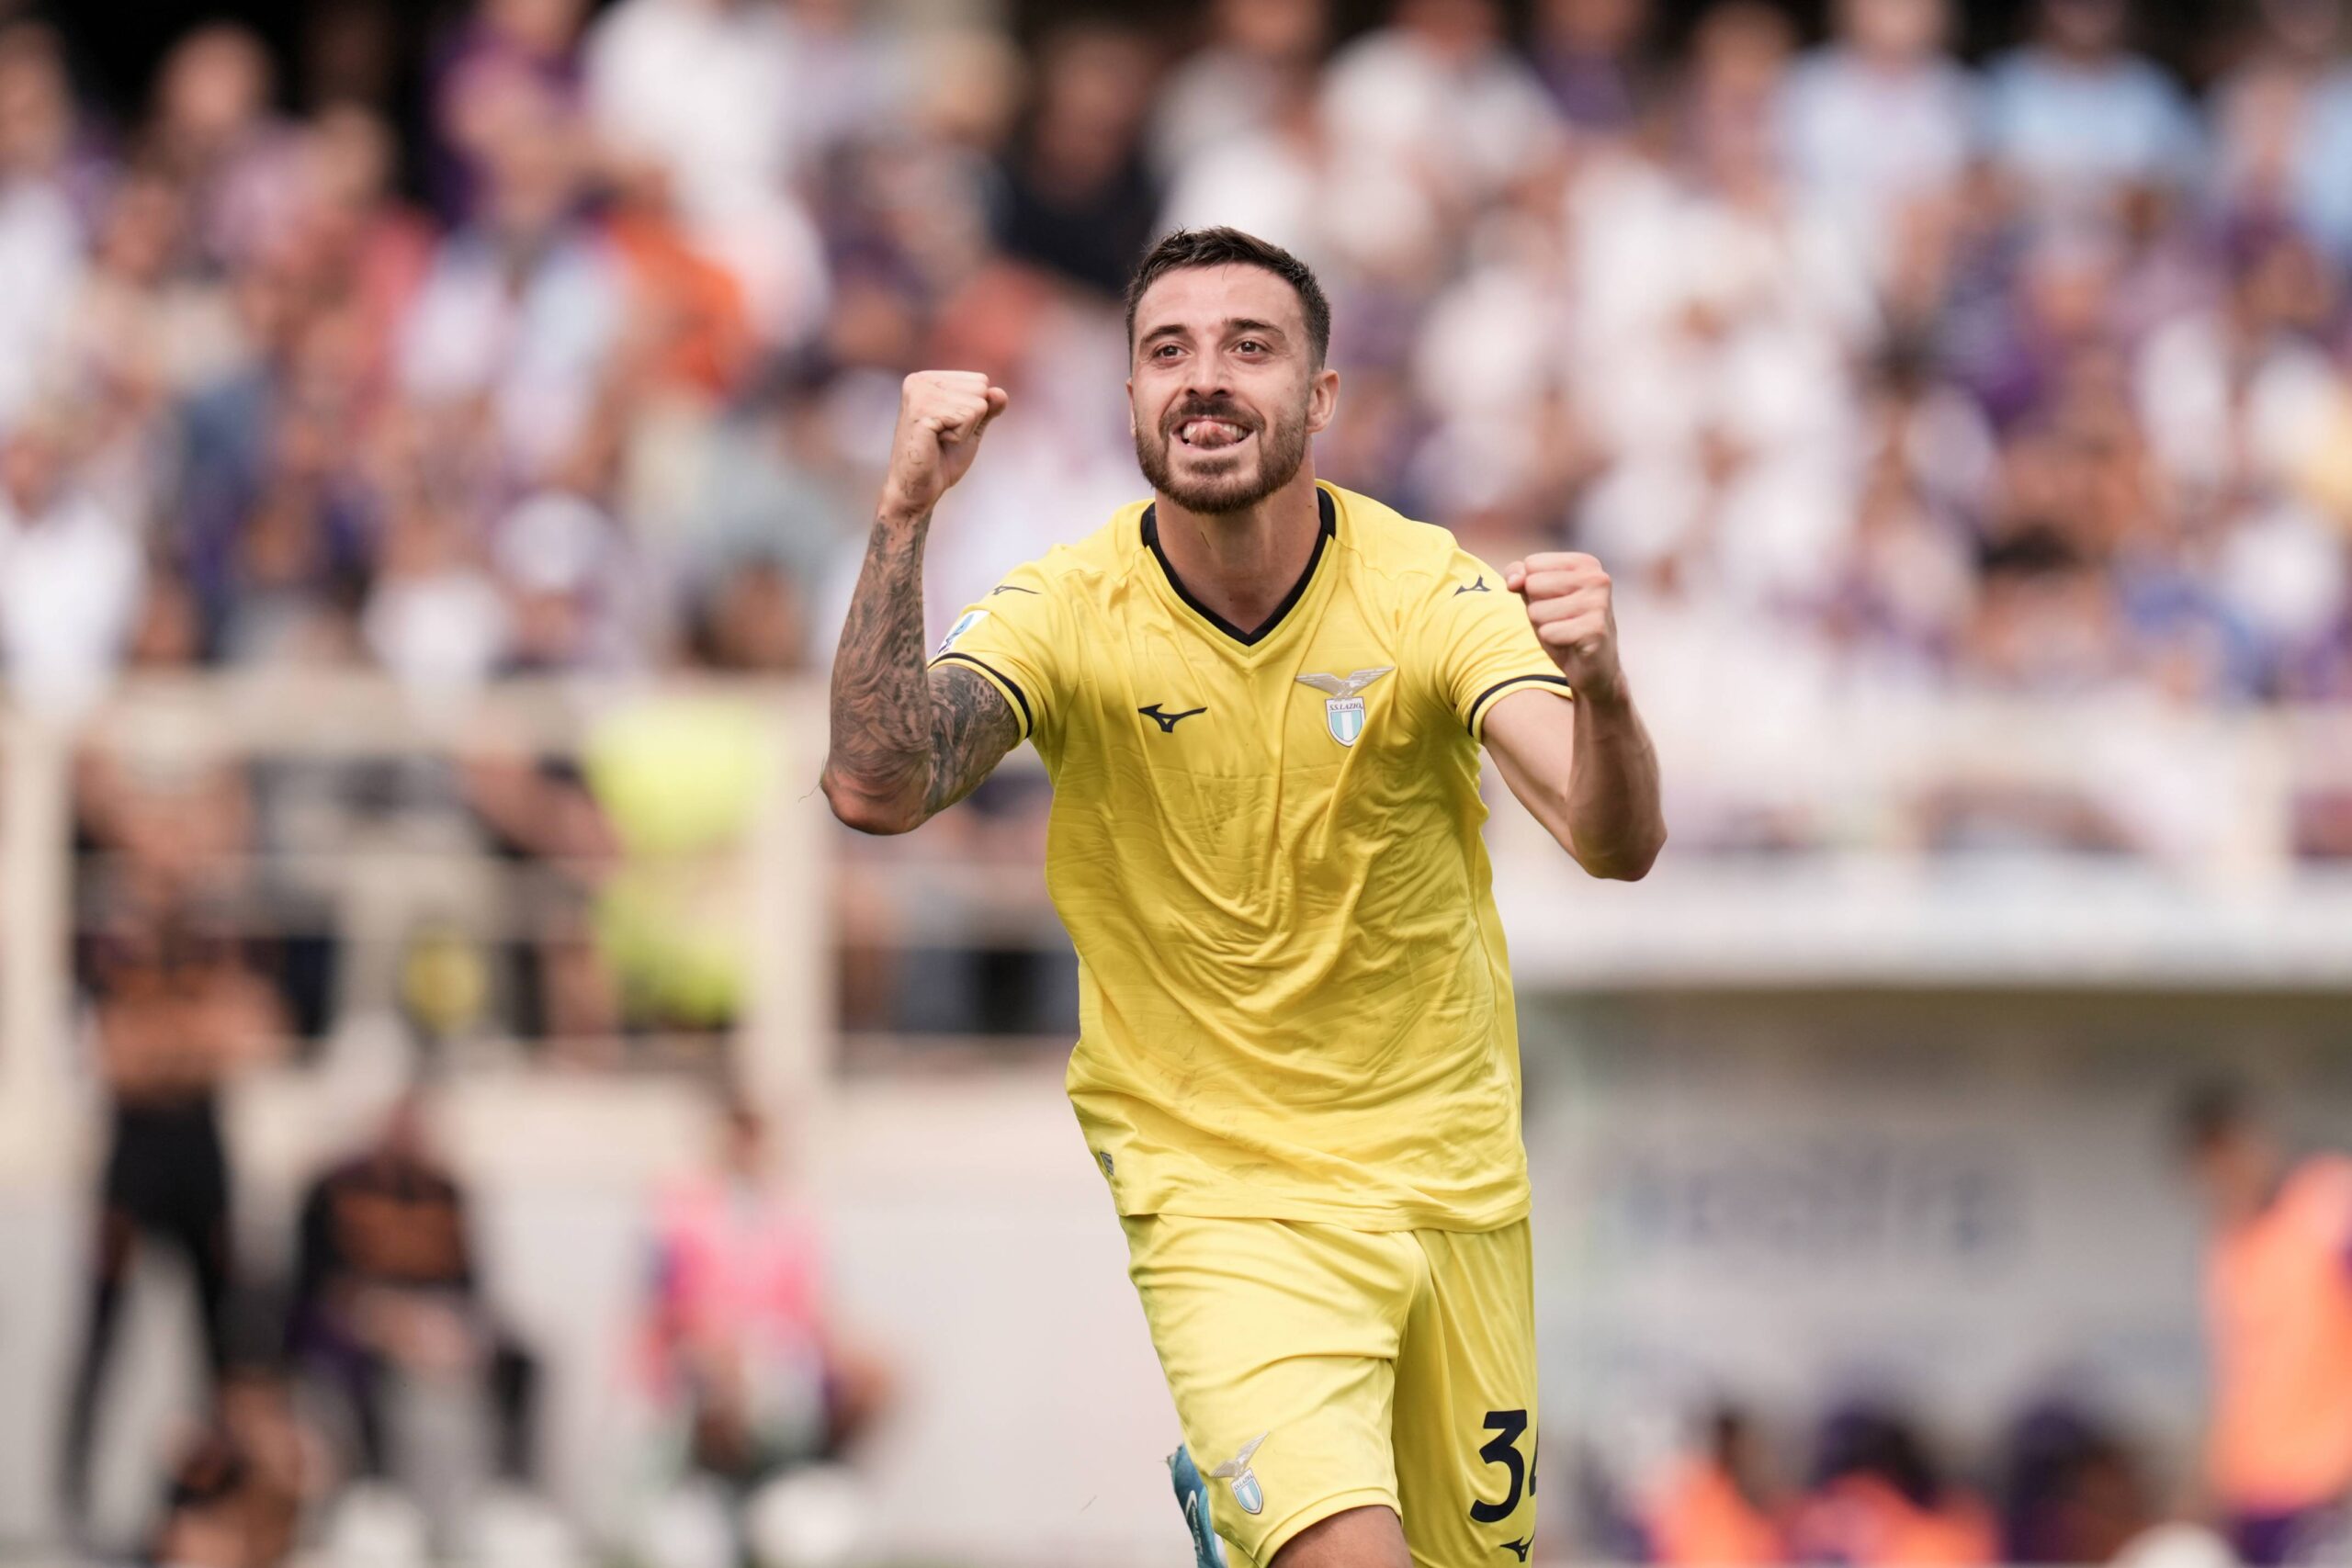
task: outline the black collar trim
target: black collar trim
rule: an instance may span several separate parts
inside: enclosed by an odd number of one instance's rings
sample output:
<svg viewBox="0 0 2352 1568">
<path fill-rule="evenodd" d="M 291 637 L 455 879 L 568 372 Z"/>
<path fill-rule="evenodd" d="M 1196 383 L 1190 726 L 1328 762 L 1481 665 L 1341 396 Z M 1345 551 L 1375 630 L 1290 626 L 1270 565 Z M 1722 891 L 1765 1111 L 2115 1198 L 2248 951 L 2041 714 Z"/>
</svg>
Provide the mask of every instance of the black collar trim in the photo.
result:
<svg viewBox="0 0 2352 1568">
<path fill-rule="evenodd" d="M 1317 487 L 1320 528 L 1313 554 L 1300 577 L 1266 621 L 1254 630 L 1245 630 L 1229 622 L 1193 595 L 1183 583 L 1160 547 L 1157 527 L 1156 503 L 1148 506 L 1141 519 L 1141 538 L 1157 560 L 1166 579 L 1182 601 L 1223 634 L 1244 646 L 1254 646 L 1275 631 L 1302 599 L 1312 581 L 1327 546 L 1336 537 L 1336 507 L 1329 491 Z"/>
</svg>

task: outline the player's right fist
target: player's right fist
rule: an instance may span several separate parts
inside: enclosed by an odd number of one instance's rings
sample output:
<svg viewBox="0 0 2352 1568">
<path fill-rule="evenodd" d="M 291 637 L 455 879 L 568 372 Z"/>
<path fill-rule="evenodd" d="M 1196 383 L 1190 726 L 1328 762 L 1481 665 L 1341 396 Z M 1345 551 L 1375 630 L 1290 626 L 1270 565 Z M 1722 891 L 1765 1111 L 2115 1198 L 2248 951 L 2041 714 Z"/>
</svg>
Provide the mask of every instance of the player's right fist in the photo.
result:
<svg viewBox="0 0 2352 1568">
<path fill-rule="evenodd" d="M 930 370 L 910 374 L 904 381 L 888 474 L 883 494 L 883 513 L 911 518 L 926 515 L 968 469 L 987 425 L 1008 406 L 1009 397 L 982 372 Z"/>
</svg>

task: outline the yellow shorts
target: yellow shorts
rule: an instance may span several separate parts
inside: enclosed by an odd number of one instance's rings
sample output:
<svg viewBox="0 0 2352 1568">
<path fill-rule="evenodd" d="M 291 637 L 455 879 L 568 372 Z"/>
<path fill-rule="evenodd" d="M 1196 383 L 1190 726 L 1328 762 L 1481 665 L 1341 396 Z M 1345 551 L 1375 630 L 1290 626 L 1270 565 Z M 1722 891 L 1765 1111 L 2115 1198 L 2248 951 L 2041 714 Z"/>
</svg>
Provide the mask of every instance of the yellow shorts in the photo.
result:
<svg viewBox="0 0 2352 1568">
<path fill-rule="evenodd" d="M 1417 1568 L 1509 1568 L 1525 1560 L 1535 1529 L 1536 1384 L 1530 1235 L 1526 1221 L 1487 1233 L 1359 1231 L 1323 1224 L 1157 1215 L 1124 1218 L 1136 1284 L 1191 1453 L 1208 1483 L 1214 1526 L 1242 1564 L 1261 1568 L 1291 1539 L 1317 1521 L 1350 1508 L 1380 1504 L 1398 1513 Z"/>
</svg>

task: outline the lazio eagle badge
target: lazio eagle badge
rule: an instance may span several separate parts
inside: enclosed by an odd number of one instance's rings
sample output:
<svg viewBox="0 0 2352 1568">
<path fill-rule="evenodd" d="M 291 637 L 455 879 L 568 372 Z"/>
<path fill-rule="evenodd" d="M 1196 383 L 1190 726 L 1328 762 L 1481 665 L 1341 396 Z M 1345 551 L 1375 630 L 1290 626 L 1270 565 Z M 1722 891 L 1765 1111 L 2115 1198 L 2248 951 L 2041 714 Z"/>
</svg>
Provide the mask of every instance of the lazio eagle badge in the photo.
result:
<svg viewBox="0 0 2352 1568">
<path fill-rule="evenodd" d="M 1345 677 L 1320 673 L 1299 675 L 1296 681 L 1326 694 L 1327 729 L 1341 746 L 1351 747 L 1365 728 L 1366 703 L 1361 693 L 1376 681 L 1394 671 L 1394 666 L 1356 670 Z"/>
</svg>

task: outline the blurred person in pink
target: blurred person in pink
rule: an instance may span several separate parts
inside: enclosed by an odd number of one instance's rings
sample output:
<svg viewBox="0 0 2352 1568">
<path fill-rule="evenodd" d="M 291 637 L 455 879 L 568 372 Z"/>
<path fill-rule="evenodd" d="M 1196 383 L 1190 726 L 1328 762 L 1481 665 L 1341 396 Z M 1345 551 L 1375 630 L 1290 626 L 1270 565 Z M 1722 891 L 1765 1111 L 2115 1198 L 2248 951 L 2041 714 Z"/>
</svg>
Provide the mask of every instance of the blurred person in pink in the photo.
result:
<svg viewBox="0 0 2352 1568">
<path fill-rule="evenodd" d="M 655 1201 L 653 1280 L 643 1336 L 644 1362 L 656 1404 L 676 1424 L 687 1469 L 745 1488 L 795 1466 L 842 1457 L 881 1413 L 888 1398 L 889 1377 L 880 1360 L 842 1336 L 828 1314 L 823 1243 L 812 1217 L 778 1180 L 765 1117 L 739 1102 L 724 1111 L 712 1166 L 669 1187 Z"/>
<path fill-rule="evenodd" d="M 2205 1265 L 2205 1304 L 2213 1372 L 2205 1469 L 2211 1495 L 2241 1557 L 2251 1565 L 2335 1562 L 2352 1540 L 2352 1160 L 2335 1153 L 2292 1159 L 2234 1083 L 2213 1083 L 2193 1090 L 2176 1114 L 2177 1146 L 2205 1202 L 2211 1235 Z"/>
</svg>

